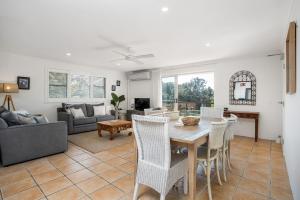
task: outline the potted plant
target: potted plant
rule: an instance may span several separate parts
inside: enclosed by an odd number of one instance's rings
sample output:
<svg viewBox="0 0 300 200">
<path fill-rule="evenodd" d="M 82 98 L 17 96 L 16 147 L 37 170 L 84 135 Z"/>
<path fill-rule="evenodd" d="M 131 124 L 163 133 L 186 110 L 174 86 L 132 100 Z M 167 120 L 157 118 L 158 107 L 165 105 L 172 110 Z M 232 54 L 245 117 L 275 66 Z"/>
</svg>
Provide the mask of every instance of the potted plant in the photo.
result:
<svg viewBox="0 0 300 200">
<path fill-rule="evenodd" d="M 111 93 L 112 98 L 111 103 L 113 105 L 115 109 L 115 116 L 117 120 L 119 117 L 119 106 L 121 102 L 125 101 L 125 96 L 123 95 L 118 96 L 117 94 L 113 93 Z"/>
</svg>

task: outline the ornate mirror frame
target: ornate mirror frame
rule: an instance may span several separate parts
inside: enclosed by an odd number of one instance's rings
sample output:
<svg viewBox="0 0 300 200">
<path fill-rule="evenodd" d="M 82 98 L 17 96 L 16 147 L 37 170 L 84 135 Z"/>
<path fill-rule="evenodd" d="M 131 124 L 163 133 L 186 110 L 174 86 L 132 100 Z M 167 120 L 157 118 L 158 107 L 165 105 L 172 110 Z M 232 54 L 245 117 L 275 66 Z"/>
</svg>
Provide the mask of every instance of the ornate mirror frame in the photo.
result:
<svg viewBox="0 0 300 200">
<path fill-rule="evenodd" d="M 233 75 L 231 77 L 229 83 L 229 101 L 230 105 L 256 105 L 256 78 L 251 72 L 244 70 L 237 72 Z M 234 96 L 235 82 L 251 82 L 251 100 L 245 99 L 235 99 Z"/>
</svg>

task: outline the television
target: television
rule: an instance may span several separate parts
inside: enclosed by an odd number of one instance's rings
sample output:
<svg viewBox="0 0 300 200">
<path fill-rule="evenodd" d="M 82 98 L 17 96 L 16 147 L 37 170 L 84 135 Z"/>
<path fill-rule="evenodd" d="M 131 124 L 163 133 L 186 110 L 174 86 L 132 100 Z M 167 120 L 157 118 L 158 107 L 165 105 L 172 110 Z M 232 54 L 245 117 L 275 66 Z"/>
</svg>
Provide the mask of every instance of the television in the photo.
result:
<svg viewBox="0 0 300 200">
<path fill-rule="evenodd" d="M 146 109 L 150 108 L 150 98 L 135 98 L 135 104 L 134 104 L 135 106 L 135 110 L 144 111 L 144 109 Z"/>
</svg>

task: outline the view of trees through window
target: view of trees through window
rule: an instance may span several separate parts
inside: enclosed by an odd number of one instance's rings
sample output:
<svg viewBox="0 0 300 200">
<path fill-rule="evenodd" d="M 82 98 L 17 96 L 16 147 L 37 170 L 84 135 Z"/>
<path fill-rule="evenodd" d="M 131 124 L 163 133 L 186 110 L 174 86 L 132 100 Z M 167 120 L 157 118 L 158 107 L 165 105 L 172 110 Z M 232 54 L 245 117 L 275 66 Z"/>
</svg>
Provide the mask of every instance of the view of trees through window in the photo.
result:
<svg viewBox="0 0 300 200">
<path fill-rule="evenodd" d="M 179 110 L 181 115 L 196 115 L 200 114 L 200 107 L 208 107 L 213 106 L 214 102 L 214 92 L 213 88 L 214 86 L 214 77 L 213 73 L 202 73 L 200 74 L 181 75 L 169 77 L 162 78 L 162 94 L 163 106 L 168 108 L 168 110 Z"/>
<path fill-rule="evenodd" d="M 49 98 L 52 99 L 69 98 L 67 97 L 79 99 L 96 98 L 105 98 L 106 94 L 106 79 L 102 77 L 97 77 L 95 76 L 71 74 L 59 72 L 49 72 Z"/>
<path fill-rule="evenodd" d="M 49 72 L 49 98 L 67 98 L 67 83 L 68 77 L 67 73 L 51 72 Z"/>
</svg>

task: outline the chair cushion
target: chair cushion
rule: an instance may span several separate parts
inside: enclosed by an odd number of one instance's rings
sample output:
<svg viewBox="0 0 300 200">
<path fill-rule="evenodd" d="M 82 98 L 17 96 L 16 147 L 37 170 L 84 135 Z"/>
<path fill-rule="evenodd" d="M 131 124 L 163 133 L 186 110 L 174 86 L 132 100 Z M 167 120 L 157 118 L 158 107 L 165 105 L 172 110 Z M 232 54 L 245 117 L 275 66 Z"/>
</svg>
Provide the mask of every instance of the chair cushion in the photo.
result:
<svg viewBox="0 0 300 200">
<path fill-rule="evenodd" d="M 67 111 L 65 110 L 72 108 L 77 108 L 75 109 L 81 108 L 85 116 L 87 117 L 88 115 L 87 116 L 86 104 L 70 104 L 62 103 L 62 106 L 65 112 Z"/>
<path fill-rule="evenodd" d="M 116 118 L 112 115 L 98 115 L 100 116 L 95 116 L 97 121 L 97 122 L 104 121 L 113 120 Z"/>
<path fill-rule="evenodd" d="M 86 118 L 82 118 L 74 119 L 74 125 L 82 125 L 87 124 L 96 123 L 96 118 L 94 117 L 84 117 Z"/>
<path fill-rule="evenodd" d="M 93 117 L 94 115 L 94 110 L 93 106 L 104 106 L 104 103 L 100 103 L 98 104 L 86 104 L 86 109 L 88 118 L 89 117 Z"/>
</svg>

